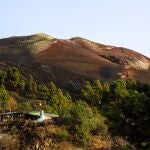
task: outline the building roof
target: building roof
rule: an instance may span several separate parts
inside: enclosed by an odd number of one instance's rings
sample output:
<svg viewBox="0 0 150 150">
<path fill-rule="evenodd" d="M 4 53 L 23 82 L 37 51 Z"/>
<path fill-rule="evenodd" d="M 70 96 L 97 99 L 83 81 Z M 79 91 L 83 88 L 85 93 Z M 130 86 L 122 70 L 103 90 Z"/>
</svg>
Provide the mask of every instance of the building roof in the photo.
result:
<svg viewBox="0 0 150 150">
<path fill-rule="evenodd" d="M 29 113 L 29 114 L 35 116 L 39 116 L 40 118 L 40 111 L 32 111 L 30 112 Z M 45 116 L 50 117 L 58 117 L 60 116 L 56 114 L 44 113 Z"/>
</svg>

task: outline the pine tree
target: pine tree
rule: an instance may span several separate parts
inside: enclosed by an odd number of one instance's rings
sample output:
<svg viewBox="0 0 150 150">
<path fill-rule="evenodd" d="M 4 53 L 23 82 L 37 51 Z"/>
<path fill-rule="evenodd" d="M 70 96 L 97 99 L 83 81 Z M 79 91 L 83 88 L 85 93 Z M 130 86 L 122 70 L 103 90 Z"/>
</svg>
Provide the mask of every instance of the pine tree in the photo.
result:
<svg viewBox="0 0 150 150">
<path fill-rule="evenodd" d="M 94 86 L 91 86 L 90 82 L 88 81 L 87 81 L 84 86 L 82 90 L 81 88 L 81 91 L 82 99 L 88 103 L 90 105 L 95 106 L 99 106 L 101 102 L 102 95 L 101 95 L 99 90 L 100 86 L 101 85 L 97 82 L 99 81 L 95 81 Z"/>
<path fill-rule="evenodd" d="M 50 81 L 49 85 L 48 86 L 50 90 L 51 95 L 52 94 L 57 93 L 57 88 L 53 81 Z"/>
<path fill-rule="evenodd" d="M 8 101 L 9 97 L 8 93 L 6 92 L 8 91 L 6 91 L 4 86 L 1 86 L 0 89 L 0 106 L 1 110 L 5 110 L 7 101 Z"/>
<path fill-rule="evenodd" d="M 0 76 L 0 86 L 5 86 L 5 82 L 7 77 L 7 73 L 5 71 L 1 73 Z"/>
<path fill-rule="evenodd" d="M 95 92 L 100 93 L 102 92 L 103 88 L 101 82 L 98 80 L 96 80 L 94 81 L 92 86 Z"/>
<path fill-rule="evenodd" d="M 23 80 L 19 80 L 18 85 L 17 84 L 18 90 L 19 92 L 23 92 L 25 88 L 25 81 Z"/>
<path fill-rule="evenodd" d="M 7 89 L 12 90 L 14 90 L 14 92 L 17 88 L 18 83 L 20 79 L 20 73 L 18 69 L 19 68 L 13 67 L 11 68 L 10 68 L 5 72 L 7 73 L 6 84 Z"/>
<path fill-rule="evenodd" d="M 33 80 L 33 76 L 31 75 L 29 75 L 27 84 L 26 85 L 26 96 L 31 99 L 36 99 L 37 95 L 36 97 L 37 93 L 37 83 Z"/>
<path fill-rule="evenodd" d="M 10 112 L 16 110 L 18 107 L 18 105 L 16 101 L 13 97 L 9 97 L 7 101 L 6 102 L 6 110 L 9 110 Z"/>
<path fill-rule="evenodd" d="M 49 90 L 47 86 L 43 84 L 41 84 L 37 86 L 38 91 L 37 94 L 37 98 L 41 100 L 44 99 L 42 100 L 47 100 L 50 94 Z"/>
</svg>

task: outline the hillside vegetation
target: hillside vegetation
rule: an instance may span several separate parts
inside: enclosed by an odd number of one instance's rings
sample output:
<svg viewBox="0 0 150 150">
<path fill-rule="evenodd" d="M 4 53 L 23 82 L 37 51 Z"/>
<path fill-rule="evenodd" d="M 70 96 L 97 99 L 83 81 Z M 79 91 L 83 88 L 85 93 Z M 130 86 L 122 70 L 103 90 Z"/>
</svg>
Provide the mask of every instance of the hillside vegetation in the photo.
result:
<svg viewBox="0 0 150 150">
<path fill-rule="evenodd" d="M 107 82 L 101 83 L 98 79 L 92 82 L 86 81 L 78 93 L 74 94 L 68 92 L 57 87 L 52 80 L 45 84 L 41 84 L 30 75 L 26 78 L 21 74 L 19 68 L 13 67 L 1 72 L 0 77 L 0 111 L 23 111 L 40 110 L 42 109 L 46 112 L 59 114 L 64 120 L 63 124 L 53 127 L 56 129 L 54 133 L 47 132 L 45 127 L 40 129 L 29 123 L 29 124 L 20 129 L 15 125 L 13 128 L 11 133 L 18 135 L 18 133 L 20 142 L 24 142 L 24 149 L 32 146 L 25 139 L 26 136 L 36 143 L 34 140 L 41 143 L 41 142 L 52 138 L 56 143 L 59 142 L 65 141 L 86 149 L 90 148 L 94 139 L 98 136 L 97 141 L 106 141 L 109 136 L 112 141 L 117 137 L 123 138 L 126 142 L 121 145 L 112 143 L 111 141 L 112 146 L 108 149 L 136 149 L 134 148 L 148 150 L 150 147 L 149 143 L 150 135 L 150 131 L 149 127 L 150 123 L 150 86 L 146 84 L 143 84 L 138 81 L 131 79 L 124 80 L 120 79 L 116 80 L 109 84 Z"/>
</svg>

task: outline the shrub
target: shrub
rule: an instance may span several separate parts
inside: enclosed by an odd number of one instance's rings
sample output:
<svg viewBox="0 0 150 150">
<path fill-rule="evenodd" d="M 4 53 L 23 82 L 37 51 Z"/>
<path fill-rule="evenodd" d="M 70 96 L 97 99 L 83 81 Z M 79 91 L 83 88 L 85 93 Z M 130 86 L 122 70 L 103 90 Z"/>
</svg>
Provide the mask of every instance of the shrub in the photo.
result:
<svg viewBox="0 0 150 150">
<path fill-rule="evenodd" d="M 13 135 L 17 133 L 18 131 L 17 127 L 14 125 L 10 128 L 10 133 Z"/>
<path fill-rule="evenodd" d="M 85 145 L 89 142 L 91 135 L 91 133 L 101 134 L 102 133 L 107 133 L 107 127 L 105 123 L 105 118 L 101 115 L 99 113 L 96 109 L 92 109 L 87 103 L 82 101 L 77 101 L 73 107 L 70 112 L 70 116 L 69 120 L 71 121 L 72 127 L 72 131 L 74 131 L 77 136 L 77 141 L 81 142 L 84 146 Z"/>
<path fill-rule="evenodd" d="M 27 101 L 25 102 L 21 105 L 21 110 L 24 111 L 28 111 L 26 112 L 31 111 L 32 111 L 32 107 L 30 102 Z"/>
<path fill-rule="evenodd" d="M 65 129 L 60 129 L 55 133 L 55 137 L 58 139 L 63 140 L 67 140 L 69 136 L 69 134 L 67 130 Z"/>
<path fill-rule="evenodd" d="M 127 144 L 126 144 L 122 146 L 121 149 L 122 150 L 135 150 L 131 145 Z"/>
<path fill-rule="evenodd" d="M 6 110 L 13 111 L 17 109 L 18 108 L 18 104 L 16 100 L 15 98 L 14 100 L 14 98 L 10 96 L 6 103 Z"/>
</svg>

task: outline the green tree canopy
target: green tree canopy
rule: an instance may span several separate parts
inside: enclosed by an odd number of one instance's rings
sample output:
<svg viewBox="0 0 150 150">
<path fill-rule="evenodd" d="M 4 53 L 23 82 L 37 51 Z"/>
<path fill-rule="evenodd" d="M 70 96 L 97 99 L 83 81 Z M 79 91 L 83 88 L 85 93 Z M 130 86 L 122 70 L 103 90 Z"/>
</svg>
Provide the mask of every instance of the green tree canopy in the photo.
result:
<svg viewBox="0 0 150 150">
<path fill-rule="evenodd" d="M 9 98 L 9 95 L 5 89 L 4 85 L 3 87 L 2 85 L 0 88 L 0 104 L 1 110 L 5 110 L 6 104 Z"/>
</svg>

